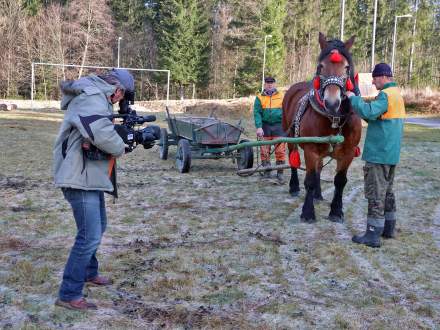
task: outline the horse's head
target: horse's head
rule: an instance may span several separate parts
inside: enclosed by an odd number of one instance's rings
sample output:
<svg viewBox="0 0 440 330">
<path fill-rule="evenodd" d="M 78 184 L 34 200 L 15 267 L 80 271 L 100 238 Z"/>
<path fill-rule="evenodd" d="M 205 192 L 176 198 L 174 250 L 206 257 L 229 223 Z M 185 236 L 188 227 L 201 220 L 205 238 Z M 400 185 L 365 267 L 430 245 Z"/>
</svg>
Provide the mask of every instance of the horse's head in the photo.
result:
<svg viewBox="0 0 440 330">
<path fill-rule="evenodd" d="M 351 79 L 352 75 L 353 65 L 349 51 L 354 42 L 354 36 L 344 43 L 339 40 L 326 40 L 326 37 L 320 32 L 319 40 L 321 51 L 316 75 L 313 82 L 313 85 L 317 93 L 318 101 L 328 112 L 337 114 L 341 104 L 345 96 L 345 92 L 354 88 L 353 83 Z"/>
</svg>

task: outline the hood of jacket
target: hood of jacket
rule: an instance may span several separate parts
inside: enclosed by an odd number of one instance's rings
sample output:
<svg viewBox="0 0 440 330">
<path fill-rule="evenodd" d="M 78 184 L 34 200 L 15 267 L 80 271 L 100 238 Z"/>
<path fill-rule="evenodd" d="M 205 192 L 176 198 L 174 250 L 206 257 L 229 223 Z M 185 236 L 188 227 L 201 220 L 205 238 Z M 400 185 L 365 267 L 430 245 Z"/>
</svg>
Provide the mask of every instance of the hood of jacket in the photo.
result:
<svg viewBox="0 0 440 330">
<path fill-rule="evenodd" d="M 74 98 L 82 93 L 91 93 L 102 92 L 108 97 L 113 94 L 116 88 L 95 75 L 91 75 L 89 76 L 83 77 L 77 80 L 72 80 L 64 81 L 60 83 L 60 87 L 62 94 L 61 106 L 61 110 L 67 110 L 69 104 Z"/>
</svg>

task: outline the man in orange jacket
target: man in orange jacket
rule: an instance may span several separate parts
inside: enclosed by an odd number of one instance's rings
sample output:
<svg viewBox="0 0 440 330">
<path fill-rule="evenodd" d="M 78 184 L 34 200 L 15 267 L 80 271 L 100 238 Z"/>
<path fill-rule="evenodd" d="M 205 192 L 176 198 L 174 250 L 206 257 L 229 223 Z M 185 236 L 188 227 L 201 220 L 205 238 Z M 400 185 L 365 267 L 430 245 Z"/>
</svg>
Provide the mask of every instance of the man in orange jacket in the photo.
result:
<svg viewBox="0 0 440 330">
<path fill-rule="evenodd" d="M 276 80 L 272 77 L 265 77 L 264 89 L 262 93 L 257 94 L 254 105 L 254 117 L 257 137 L 262 138 L 265 140 L 272 140 L 281 137 L 285 135 L 281 125 L 282 119 L 282 108 L 283 94 L 276 89 Z M 285 163 L 286 147 L 286 143 L 280 143 L 275 145 L 275 156 L 277 165 L 282 165 Z M 271 145 L 261 147 L 261 155 L 262 165 L 265 167 L 270 166 L 270 155 Z M 283 170 L 277 170 L 277 178 L 282 184 L 283 180 Z M 264 178 L 270 178 L 270 170 L 264 172 Z"/>
</svg>

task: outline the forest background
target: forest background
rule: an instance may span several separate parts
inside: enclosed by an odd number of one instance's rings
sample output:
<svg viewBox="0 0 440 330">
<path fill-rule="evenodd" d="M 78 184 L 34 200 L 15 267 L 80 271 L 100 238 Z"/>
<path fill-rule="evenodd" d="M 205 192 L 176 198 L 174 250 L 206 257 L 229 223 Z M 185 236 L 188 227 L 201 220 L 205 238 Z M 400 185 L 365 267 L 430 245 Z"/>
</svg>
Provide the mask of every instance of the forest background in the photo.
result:
<svg viewBox="0 0 440 330">
<path fill-rule="evenodd" d="M 319 50 L 318 32 L 322 32 L 330 38 L 339 38 L 341 34 L 341 14 L 342 0 L 312 1 L 265 0 L 162 0 L 61 0 L 0 0 L 0 98 L 30 98 L 31 62 L 40 62 L 85 65 L 116 66 L 119 51 L 120 67 L 166 69 L 171 70 L 171 98 L 208 98 L 213 99 L 234 98 L 253 94 L 261 88 L 264 49 L 266 48 L 265 74 L 275 76 L 280 84 L 286 86 L 312 77 L 316 69 L 316 61 Z M 375 42 L 375 62 L 391 62 L 395 16 L 411 14 L 411 18 L 399 18 L 396 33 L 395 77 L 400 84 L 415 88 L 438 88 L 440 84 L 440 0 L 378 0 Z M 345 5 L 344 40 L 355 34 L 356 38 L 352 51 L 358 73 L 371 71 L 373 17 L 375 0 L 346 0 Z M 38 66 L 35 72 L 36 98 L 59 98 L 57 85 L 62 79 L 75 79 L 90 71 Z M 166 76 L 158 72 L 137 76 L 137 98 L 145 100 L 163 98 L 166 88 Z"/>
</svg>

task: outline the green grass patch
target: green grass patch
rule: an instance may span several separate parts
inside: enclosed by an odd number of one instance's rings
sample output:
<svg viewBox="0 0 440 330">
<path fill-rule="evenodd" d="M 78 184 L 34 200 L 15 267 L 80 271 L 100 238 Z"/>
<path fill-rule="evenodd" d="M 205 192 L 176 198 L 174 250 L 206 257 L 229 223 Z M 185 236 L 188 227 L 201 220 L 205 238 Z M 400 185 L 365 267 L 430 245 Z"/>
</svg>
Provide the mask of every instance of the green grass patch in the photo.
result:
<svg viewBox="0 0 440 330">
<path fill-rule="evenodd" d="M 230 287 L 232 288 L 226 288 L 218 292 L 205 295 L 202 298 L 203 301 L 210 304 L 223 305 L 234 303 L 238 301 L 240 301 L 246 298 L 246 293 L 236 288 Z"/>
<path fill-rule="evenodd" d="M 50 269 L 46 265 L 40 266 L 36 266 L 29 261 L 25 260 L 23 261 L 19 261 L 13 266 L 11 270 L 10 275 L 7 281 L 10 285 L 11 284 L 26 286 L 37 286 L 43 284 L 48 278 L 50 273 Z"/>
</svg>

